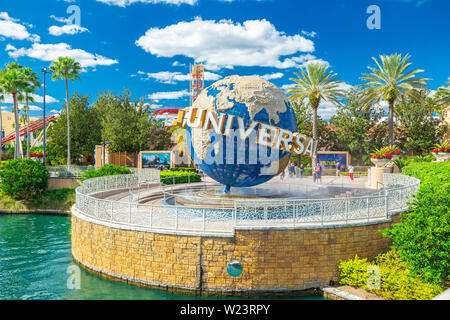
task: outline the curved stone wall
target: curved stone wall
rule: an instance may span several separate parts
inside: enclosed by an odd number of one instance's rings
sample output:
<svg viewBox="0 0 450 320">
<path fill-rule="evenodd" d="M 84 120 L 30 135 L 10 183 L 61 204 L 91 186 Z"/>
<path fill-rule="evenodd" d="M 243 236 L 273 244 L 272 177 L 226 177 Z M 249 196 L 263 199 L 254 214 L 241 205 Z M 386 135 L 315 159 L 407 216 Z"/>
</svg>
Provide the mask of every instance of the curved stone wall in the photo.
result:
<svg viewBox="0 0 450 320">
<path fill-rule="evenodd" d="M 137 284 L 176 290 L 188 290 L 194 293 L 241 294 L 284 292 L 297 291 L 326 286 L 330 280 L 337 281 L 338 271 L 336 265 L 339 260 L 351 258 L 356 254 L 360 257 L 372 257 L 389 245 L 389 239 L 383 238 L 379 230 L 385 229 L 400 218 L 397 215 L 383 221 L 361 224 L 308 228 L 271 228 L 256 230 L 236 229 L 233 236 L 219 236 L 215 237 L 159 233 L 109 226 L 85 218 L 74 209 L 72 217 L 72 250 L 75 260 L 87 268 L 103 275 Z M 241 277 L 233 278 L 227 274 L 226 265 L 231 260 L 238 260 L 244 265 Z"/>
</svg>

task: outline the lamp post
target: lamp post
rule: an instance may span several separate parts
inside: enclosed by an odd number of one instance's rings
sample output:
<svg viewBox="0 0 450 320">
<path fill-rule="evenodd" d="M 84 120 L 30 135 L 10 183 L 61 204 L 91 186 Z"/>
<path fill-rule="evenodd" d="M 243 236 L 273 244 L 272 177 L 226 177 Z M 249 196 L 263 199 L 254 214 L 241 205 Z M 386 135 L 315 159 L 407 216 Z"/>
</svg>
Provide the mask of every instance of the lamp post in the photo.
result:
<svg viewBox="0 0 450 320">
<path fill-rule="evenodd" d="M 48 69 L 44 67 L 42 68 L 43 76 L 43 161 L 45 167 L 46 165 L 46 74 L 51 74 L 51 72 L 47 70 Z"/>
</svg>

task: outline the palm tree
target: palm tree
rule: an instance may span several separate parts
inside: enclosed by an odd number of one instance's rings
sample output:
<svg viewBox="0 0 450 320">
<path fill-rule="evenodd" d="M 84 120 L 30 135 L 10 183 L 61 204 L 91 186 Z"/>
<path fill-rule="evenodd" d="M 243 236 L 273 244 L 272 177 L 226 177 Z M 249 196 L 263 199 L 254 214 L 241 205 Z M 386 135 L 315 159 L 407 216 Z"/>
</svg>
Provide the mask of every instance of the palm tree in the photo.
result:
<svg viewBox="0 0 450 320">
<path fill-rule="evenodd" d="M 16 63 L 11 63 L 5 66 L 7 68 L 0 73 L 0 86 L 4 92 L 12 95 L 14 105 L 15 123 L 15 159 L 21 158 L 23 156 L 22 151 L 19 133 L 19 117 L 17 101 L 18 96 L 22 90 L 26 87 L 27 83 L 25 79 L 25 75 L 24 68 L 20 65 Z"/>
<path fill-rule="evenodd" d="M 65 79 L 66 95 L 66 102 L 67 124 L 67 165 L 70 166 L 71 165 L 70 144 L 70 129 L 69 106 L 68 84 L 68 80 L 74 81 L 78 79 L 80 81 L 79 74 L 81 70 L 81 65 L 73 59 L 69 57 L 59 57 L 58 60 L 52 62 L 50 69 L 53 74 L 52 79 L 53 81 L 58 80 Z"/>
<path fill-rule="evenodd" d="M 25 106 L 24 106 L 26 114 L 27 134 L 27 159 L 30 152 L 30 136 L 29 127 L 30 123 L 29 114 L 29 102 L 33 103 L 35 102 L 31 94 L 35 92 L 36 88 L 40 88 L 40 84 L 38 76 L 32 69 L 28 68 L 24 68 L 25 75 L 25 79 L 27 84 L 23 91 L 24 95 L 20 95 L 20 100 L 25 101 Z"/>
<path fill-rule="evenodd" d="M 368 106 L 385 100 L 389 105 L 389 117 L 388 121 L 389 133 L 389 144 L 394 146 L 394 105 L 397 100 L 403 100 L 404 96 L 408 96 L 415 101 L 421 102 L 421 96 L 418 89 L 424 87 L 428 79 L 416 77 L 416 74 L 424 71 L 419 69 L 406 71 L 411 64 L 409 61 L 411 55 L 408 54 L 403 57 L 398 53 L 390 55 L 380 55 L 381 64 L 376 58 L 372 57 L 378 68 L 368 66 L 372 73 L 363 73 L 361 80 L 367 82 L 360 85 L 361 89 L 361 104 Z"/>
<path fill-rule="evenodd" d="M 450 76 L 446 84 L 447 85 L 445 88 L 445 86 L 439 87 L 436 95 L 438 98 L 438 104 L 446 106 L 444 105 L 450 104 Z"/>
<path fill-rule="evenodd" d="M 329 70 L 327 65 L 320 63 L 310 63 L 306 65 L 305 70 L 300 70 L 300 74 L 296 73 L 297 78 L 291 78 L 295 83 L 292 87 L 288 88 L 289 99 L 292 101 L 302 103 L 307 99 L 307 104 L 313 109 L 313 139 L 317 141 L 317 111 L 321 101 L 330 102 L 336 105 L 340 105 L 338 98 L 345 96 L 345 91 L 340 88 L 342 82 L 338 80 L 335 73 Z M 316 160 L 313 156 L 313 166 L 315 166 Z"/>
</svg>

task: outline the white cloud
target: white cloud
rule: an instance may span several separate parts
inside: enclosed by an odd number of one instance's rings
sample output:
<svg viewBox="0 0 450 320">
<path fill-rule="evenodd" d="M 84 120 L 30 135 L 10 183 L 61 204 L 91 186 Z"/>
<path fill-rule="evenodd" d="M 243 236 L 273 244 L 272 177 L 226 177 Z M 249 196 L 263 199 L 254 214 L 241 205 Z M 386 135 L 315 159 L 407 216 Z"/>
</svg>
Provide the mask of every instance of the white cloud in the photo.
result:
<svg viewBox="0 0 450 320">
<path fill-rule="evenodd" d="M 301 33 L 301 34 L 306 36 L 309 37 L 314 38 L 317 34 L 316 32 L 312 31 L 310 32 L 302 30 Z"/>
<path fill-rule="evenodd" d="M 277 72 L 279 73 L 274 73 L 262 75 L 255 75 L 253 76 L 259 77 L 263 79 L 268 81 L 270 80 L 282 78 L 284 75 L 283 73 Z"/>
<path fill-rule="evenodd" d="M 65 25 L 60 27 L 58 26 L 51 26 L 49 29 L 49 33 L 54 36 L 62 36 L 60 35 L 67 34 L 72 35 L 85 32 L 89 32 L 90 31 L 86 28 L 81 27 L 77 25 Z"/>
<path fill-rule="evenodd" d="M 55 109 L 53 109 L 49 112 L 53 114 L 58 114 L 61 112 Z"/>
<path fill-rule="evenodd" d="M 182 4 L 194 5 L 199 1 L 197 0 L 96 0 L 97 2 L 101 2 L 109 5 L 113 5 L 121 7 L 125 7 L 135 3 L 154 4 L 160 3 L 165 4 L 181 5 Z"/>
<path fill-rule="evenodd" d="M 190 94 L 188 90 L 184 90 L 180 91 L 164 92 L 159 92 L 148 95 L 148 98 L 154 100 L 158 101 L 161 100 L 174 100 L 179 99 L 183 97 L 190 96 Z"/>
<path fill-rule="evenodd" d="M 29 105 L 29 110 L 32 111 L 42 111 L 43 109 L 37 106 L 33 105 Z M 24 110 L 25 110 L 25 108 L 26 106 L 22 104 L 18 104 L 19 108 L 19 109 Z"/>
<path fill-rule="evenodd" d="M 51 44 L 44 44 L 34 43 L 30 49 L 23 48 L 17 49 L 13 47 L 8 50 L 8 55 L 15 59 L 25 56 L 44 61 L 53 61 L 62 56 L 67 56 L 72 58 L 79 62 L 83 68 L 99 66 L 108 66 L 119 63 L 117 61 L 97 54 L 93 54 L 80 49 L 72 49 L 70 45 L 65 43 Z"/>
<path fill-rule="evenodd" d="M 65 23 L 65 24 L 69 24 L 73 21 L 70 18 L 58 17 L 54 15 L 50 15 L 50 18 L 58 22 Z"/>
<path fill-rule="evenodd" d="M 36 94 L 30 94 L 30 96 L 34 99 L 35 103 L 43 103 L 43 96 Z M 46 95 L 46 103 L 50 104 L 59 102 L 60 101 L 53 97 L 52 96 Z M 11 94 L 5 94 L 4 97 L 4 103 L 11 104 L 13 104 L 13 100 Z"/>
<path fill-rule="evenodd" d="M 29 33 L 26 27 L 18 22 L 21 20 L 17 19 L 11 18 L 7 12 L 0 12 L 0 36 L 17 40 L 28 40 L 34 42 L 39 42 L 41 38 L 37 35 Z"/>
<path fill-rule="evenodd" d="M 186 64 L 178 62 L 179 61 L 175 61 L 172 65 L 173 66 L 186 66 Z"/>
<path fill-rule="evenodd" d="M 172 72 L 164 71 L 156 73 L 146 73 L 142 71 L 138 71 L 138 74 L 146 76 L 140 79 L 147 80 L 154 79 L 159 82 L 170 84 L 174 84 L 181 81 L 190 81 L 191 79 L 190 74 L 183 74 L 180 72 Z M 209 72 L 205 72 L 205 81 L 214 81 L 218 80 L 223 77 L 219 75 L 214 73 Z"/>
<path fill-rule="evenodd" d="M 181 55 L 192 58 L 197 62 L 205 63 L 208 70 L 217 70 L 221 68 L 233 68 L 233 66 L 261 66 L 281 68 L 299 67 L 298 63 L 292 59 L 282 57 L 293 55 L 302 52 L 314 52 L 314 42 L 297 34 L 290 36 L 278 30 L 268 20 L 249 20 L 242 23 L 234 23 L 230 20 L 213 21 L 198 18 L 189 22 L 182 22 L 162 28 L 152 27 L 141 37 L 136 41 L 136 45 L 140 46 L 146 51 L 158 57 L 173 57 L 177 55 Z"/>
</svg>

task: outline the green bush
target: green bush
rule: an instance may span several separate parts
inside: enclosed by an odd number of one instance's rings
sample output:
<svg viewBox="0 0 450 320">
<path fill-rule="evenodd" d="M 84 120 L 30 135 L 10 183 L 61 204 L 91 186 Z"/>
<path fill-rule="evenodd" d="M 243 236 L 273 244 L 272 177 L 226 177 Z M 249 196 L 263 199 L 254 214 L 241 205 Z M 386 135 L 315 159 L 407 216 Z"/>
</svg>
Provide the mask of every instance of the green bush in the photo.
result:
<svg viewBox="0 0 450 320">
<path fill-rule="evenodd" d="M 170 168 L 170 171 L 175 171 L 173 172 L 181 171 L 185 171 L 194 172 L 195 174 L 196 170 L 195 168 L 191 168 L 185 167 L 187 168 L 180 167 L 178 168 Z"/>
<path fill-rule="evenodd" d="M 130 174 L 132 173 L 130 169 L 126 167 L 117 166 L 115 165 L 110 164 L 102 167 L 96 170 L 95 169 L 91 170 L 86 170 L 81 179 L 85 180 L 97 177 L 116 175 Z"/>
<path fill-rule="evenodd" d="M 312 168 L 310 167 L 305 167 L 304 170 L 304 176 L 312 176 Z"/>
<path fill-rule="evenodd" d="M 47 188 L 49 174 L 45 166 L 41 162 L 29 159 L 19 159 L 15 160 L 11 160 L 4 164 L 3 169 L 0 173 L 1 181 L 1 190 L 12 197 L 17 200 L 26 200 L 39 198 Z"/>
<path fill-rule="evenodd" d="M 191 171 L 161 171 L 160 175 L 160 179 L 161 183 L 168 185 L 173 183 L 178 184 L 186 183 L 191 182 L 201 182 L 201 176 L 198 174 L 194 173 Z"/>
<path fill-rule="evenodd" d="M 421 185 L 415 199 L 410 204 L 408 213 L 402 215 L 401 222 L 393 225 L 392 229 L 384 230 L 383 234 L 393 239 L 393 248 L 397 250 L 402 259 L 407 262 L 413 272 L 427 281 L 440 284 L 450 280 L 450 183 L 450 162 L 437 162 L 433 163 L 423 162 L 414 162 L 403 168 L 403 174 L 415 177 L 421 180 Z"/>
<path fill-rule="evenodd" d="M 387 299 L 392 300 L 427 300 L 431 299 L 443 291 L 441 287 L 435 284 L 427 283 L 421 280 L 410 271 L 406 263 L 402 261 L 398 252 L 393 250 L 386 253 L 378 255 L 374 261 L 370 262 L 366 259 L 359 259 L 357 255 L 352 259 L 340 261 L 338 265 L 339 271 L 339 283 L 343 285 L 348 285 L 362 288 L 369 291 L 382 296 Z M 380 271 L 380 287 L 376 288 L 373 284 L 373 271 L 371 272 L 369 266 L 378 266 Z M 368 287 L 368 282 L 373 285 Z"/>
</svg>

